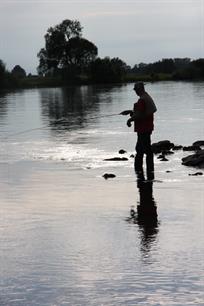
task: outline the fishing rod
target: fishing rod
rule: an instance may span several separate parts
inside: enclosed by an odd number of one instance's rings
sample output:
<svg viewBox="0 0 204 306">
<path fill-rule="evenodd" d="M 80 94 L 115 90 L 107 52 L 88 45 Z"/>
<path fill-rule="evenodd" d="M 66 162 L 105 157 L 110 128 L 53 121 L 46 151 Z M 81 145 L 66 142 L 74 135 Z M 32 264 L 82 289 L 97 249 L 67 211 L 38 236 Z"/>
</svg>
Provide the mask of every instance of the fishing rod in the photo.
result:
<svg viewBox="0 0 204 306">
<path fill-rule="evenodd" d="M 10 134 L 5 137 L 2 138 L 5 139 L 5 140 L 11 137 L 27 133 L 37 130 L 42 130 L 40 129 L 48 128 L 48 125 L 43 125 L 45 126 L 42 126 L 35 128 L 25 130 L 11 134 Z M 111 114 L 106 115 L 91 117 L 88 119 L 94 119 L 110 117 L 121 115 L 126 115 L 130 114 L 130 111 L 122 111 L 124 112 Z M 67 121 L 67 118 L 63 117 L 63 118 L 58 119 L 53 122 L 56 123 L 62 121 Z"/>
<path fill-rule="evenodd" d="M 119 113 L 105 115 L 93 117 L 92 117 L 88 119 L 93 119 L 100 118 L 109 117 L 121 115 L 129 115 L 133 112 L 130 110 L 127 110 L 123 111 Z"/>
<path fill-rule="evenodd" d="M 87 118 L 90 119 L 95 119 L 102 118 L 116 116 L 121 114 L 116 113 L 118 114 L 114 113 L 116 114 L 112 114 L 106 115 L 98 116 Z"/>
</svg>

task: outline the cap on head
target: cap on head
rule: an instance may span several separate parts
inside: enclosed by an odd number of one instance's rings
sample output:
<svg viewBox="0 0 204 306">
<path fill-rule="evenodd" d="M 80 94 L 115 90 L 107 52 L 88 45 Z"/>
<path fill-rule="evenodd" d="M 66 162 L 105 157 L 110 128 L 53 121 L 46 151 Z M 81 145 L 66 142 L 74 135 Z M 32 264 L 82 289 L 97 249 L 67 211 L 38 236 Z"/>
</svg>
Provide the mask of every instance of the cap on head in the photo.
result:
<svg viewBox="0 0 204 306">
<path fill-rule="evenodd" d="M 137 90 L 144 90 L 144 83 L 140 81 L 141 82 L 137 82 L 134 84 L 134 88 L 132 89 Z"/>
</svg>

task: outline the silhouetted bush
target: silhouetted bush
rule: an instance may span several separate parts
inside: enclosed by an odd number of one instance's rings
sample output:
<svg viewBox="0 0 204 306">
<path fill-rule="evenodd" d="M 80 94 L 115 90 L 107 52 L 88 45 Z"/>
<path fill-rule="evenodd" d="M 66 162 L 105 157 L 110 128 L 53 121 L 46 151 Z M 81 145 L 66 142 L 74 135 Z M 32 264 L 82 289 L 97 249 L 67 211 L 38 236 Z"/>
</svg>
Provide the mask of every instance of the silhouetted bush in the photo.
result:
<svg viewBox="0 0 204 306">
<path fill-rule="evenodd" d="M 6 67 L 2 60 L 0 60 L 0 89 L 4 89 L 9 88 L 18 87 L 19 83 L 18 85 L 18 80 L 14 77 L 11 75 L 11 73 L 6 70 Z"/>
<path fill-rule="evenodd" d="M 11 72 L 14 77 L 19 78 L 24 78 L 26 77 L 26 73 L 24 69 L 19 65 L 16 65 L 12 70 Z"/>
<path fill-rule="evenodd" d="M 94 82 L 107 83 L 114 83 L 123 81 L 126 73 L 126 69 L 127 65 L 120 59 L 118 58 L 114 58 L 110 59 L 109 57 L 105 57 L 104 59 L 98 58 L 91 64 L 90 69 L 91 77 Z"/>
</svg>

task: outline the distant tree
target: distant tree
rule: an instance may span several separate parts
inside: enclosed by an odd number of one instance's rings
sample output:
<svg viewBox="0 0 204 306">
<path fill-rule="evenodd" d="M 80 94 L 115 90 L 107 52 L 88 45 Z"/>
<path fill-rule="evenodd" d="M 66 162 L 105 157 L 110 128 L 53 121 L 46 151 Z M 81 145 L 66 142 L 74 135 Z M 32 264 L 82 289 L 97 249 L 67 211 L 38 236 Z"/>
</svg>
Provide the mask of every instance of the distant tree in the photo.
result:
<svg viewBox="0 0 204 306">
<path fill-rule="evenodd" d="M 135 67 L 132 68 L 132 72 L 142 74 L 142 73 L 146 73 L 149 65 L 150 64 L 140 63 L 133 66 Z"/>
<path fill-rule="evenodd" d="M 3 61 L 0 59 L 0 77 L 4 75 L 6 68 L 5 70 L 5 65 Z"/>
<path fill-rule="evenodd" d="M 2 60 L 0 60 L 0 89 L 6 88 L 10 88 L 17 87 L 19 83 L 18 82 L 18 81 L 11 73 L 7 71 L 6 66 Z"/>
<path fill-rule="evenodd" d="M 149 64 L 143 63 L 141 63 L 138 65 L 138 69 L 144 71 L 147 69 L 148 65 Z"/>
<path fill-rule="evenodd" d="M 16 65 L 12 70 L 11 72 L 13 76 L 15 76 L 17 78 L 22 78 L 26 77 L 26 73 L 24 69 L 19 65 Z"/>
<path fill-rule="evenodd" d="M 152 63 L 149 64 L 141 63 L 133 67 L 132 71 L 138 74 L 148 74 L 165 73 L 171 73 L 173 72 L 175 68 L 175 64 L 173 59 L 161 59 L 163 60 Z"/>
<path fill-rule="evenodd" d="M 110 59 L 109 57 L 105 57 L 104 59 L 98 58 L 92 63 L 91 67 L 91 71 L 92 79 L 97 82 L 111 83 L 112 82 L 118 82 L 122 81 L 125 74 L 128 69 L 128 67 L 125 62 L 118 58 L 114 58 Z"/>
<path fill-rule="evenodd" d="M 204 58 L 202 58 L 192 61 L 192 65 L 197 69 L 198 73 L 197 75 L 200 77 L 204 78 Z"/>
<path fill-rule="evenodd" d="M 39 62 L 38 70 L 39 74 L 45 74 L 51 71 L 58 72 L 59 74 L 59 68 L 63 71 L 68 71 L 73 74 L 79 73 L 84 69 L 96 58 L 98 51 L 96 46 L 91 42 L 82 37 L 82 28 L 79 21 L 65 20 L 59 24 L 54 27 L 49 28 L 45 37 L 45 48 L 42 48 L 38 54 Z"/>
<path fill-rule="evenodd" d="M 0 61 L 0 88 L 3 88 L 4 87 L 4 83 L 6 70 L 5 65 L 1 59 Z"/>
<path fill-rule="evenodd" d="M 190 64 L 191 60 L 190 58 L 174 58 L 174 62 L 176 70 L 177 69 L 182 69 L 186 67 Z"/>
</svg>

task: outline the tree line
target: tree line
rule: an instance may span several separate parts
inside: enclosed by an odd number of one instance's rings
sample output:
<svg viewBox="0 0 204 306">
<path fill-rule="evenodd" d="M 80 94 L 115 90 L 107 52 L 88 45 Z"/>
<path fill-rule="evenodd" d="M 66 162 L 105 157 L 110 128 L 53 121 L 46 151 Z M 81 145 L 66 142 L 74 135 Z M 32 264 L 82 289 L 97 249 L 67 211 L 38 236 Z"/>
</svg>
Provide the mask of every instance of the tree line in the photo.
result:
<svg viewBox="0 0 204 306">
<path fill-rule="evenodd" d="M 143 63 L 134 66 L 131 70 L 131 71 L 137 75 L 149 75 L 153 78 L 155 78 L 161 74 L 165 74 L 170 75 L 172 79 L 177 80 L 187 80 L 200 79 L 204 79 L 204 59 L 200 59 L 192 60 L 189 58 L 177 58 L 171 59 L 163 59 L 154 63 L 147 64 Z"/>
<path fill-rule="evenodd" d="M 45 80 L 52 81 L 53 86 L 59 81 L 59 85 L 68 84 L 95 83 L 111 83 L 140 80 L 157 80 L 164 79 L 185 80 L 204 79 L 204 59 L 191 60 L 190 58 L 176 58 L 164 59 L 150 64 L 142 63 L 137 64 L 132 67 L 128 66 L 124 61 L 117 57 L 113 58 L 108 57 L 102 58 L 98 57 L 98 49 L 96 45 L 82 36 L 82 27 L 79 21 L 66 19 L 59 24 L 48 29 L 45 35 L 45 45 L 38 53 L 39 64 L 37 68 L 38 76 L 36 84 L 46 84 Z M 33 84 L 34 79 L 31 75 L 27 76 L 23 68 L 18 65 L 10 72 L 7 71 L 4 63 L 0 59 L 0 88 L 9 87 L 26 84 Z"/>
</svg>

